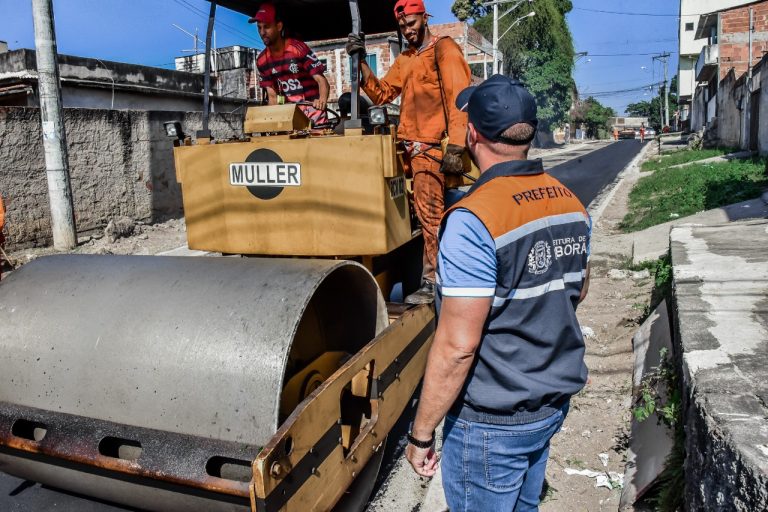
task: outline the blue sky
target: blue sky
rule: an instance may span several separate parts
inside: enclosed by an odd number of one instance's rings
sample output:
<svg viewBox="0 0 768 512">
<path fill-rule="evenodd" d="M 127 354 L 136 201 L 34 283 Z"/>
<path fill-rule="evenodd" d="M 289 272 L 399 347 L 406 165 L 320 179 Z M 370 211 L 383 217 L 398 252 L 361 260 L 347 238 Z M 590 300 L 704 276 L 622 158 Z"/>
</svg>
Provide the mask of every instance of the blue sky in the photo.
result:
<svg viewBox="0 0 768 512">
<path fill-rule="evenodd" d="M 203 0 L 53 0 L 59 53 L 172 68 L 174 58 L 193 48 L 193 38 L 174 28 L 175 24 L 192 33 L 199 29 L 200 36 L 204 37 L 209 3 Z M 673 54 L 669 64 L 670 77 L 676 73 L 677 27 L 676 15 L 679 3 L 671 0 L 647 0 L 640 2 L 629 0 L 574 0 L 574 10 L 567 16 L 577 51 L 588 51 L 590 55 L 577 61 L 574 74 L 582 99 L 593 93 L 602 93 L 635 88 L 660 81 L 662 74 L 661 64 L 652 62 L 650 55 L 635 55 L 600 57 L 605 54 L 632 54 L 668 51 Z M 0 0 L 0 40 L 7 41 L 11 49 L 34 48 L 34 39 L 30 0 Z M 216 42 L 218 46 L 237 44 L 258 47 L 262 46 L 254 27 L 246 23 L 245 16 L 220 8 L 217 14 Z M 600 101 L 622 113 L 628 103 L 651 98 L 650 92 L 633 91 L 599 96 Z M 434 15 L 434 23 L 454 21 L 449 0 L 426 0 L 427 10 Z M 652 13 L 658 16 L 641 16 L 595 12 L 585 9 L 614 11 L 625 13 Z"/>
</svg>

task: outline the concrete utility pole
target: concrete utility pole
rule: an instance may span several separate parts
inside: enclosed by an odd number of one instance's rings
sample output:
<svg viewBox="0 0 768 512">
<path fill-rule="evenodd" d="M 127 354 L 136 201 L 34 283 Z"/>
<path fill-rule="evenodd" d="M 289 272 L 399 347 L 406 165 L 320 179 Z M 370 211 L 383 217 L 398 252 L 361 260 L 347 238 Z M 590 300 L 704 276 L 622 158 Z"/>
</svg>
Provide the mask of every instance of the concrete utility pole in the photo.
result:
<svg viewBox="0 0 768 512">
<path fill-rule="evenodd" d="M 500 36 L 498 34 L 498 26 L 499 20 L 513 11 L 526 1 L 530 4 L 534 1 L 532 0 L 519 0 L 510 8 L 502 14 L 500 16 L 498 7 L 501 4 L 514 2 L 516 0 L 493 0 L 482 4 L 483 7 L 493 7 L 493 39 L 492 44 L 493 70 L 493 74 L 499 74 L 498 44 L 500 39 L 513 27 L 526 18 L 535 14 L 536 13 L 530 13 L 518 19 Z"/>
<path fill-rule="evenodd" d="M 57 55 L 52 0 L 32 0 L 41 118 L 51 216 L 51 223 L 55 250 L 69 250 L 75 247 L 77 242 L 71 190 L 65 129 L 63 124 L 60 83 Z"/>
<path fill-rule="evenodd" d="M 669 95 L 668 72 L 668 61 L 671 54 L 667 52 L 654 56 L 653 55 L 653 60 L 658 60 L 664 63 L 664 90 L 665 94 L 664 111 L 663 125 L 662 128 L 665 126 L 669 126 Z"/>
</svg>

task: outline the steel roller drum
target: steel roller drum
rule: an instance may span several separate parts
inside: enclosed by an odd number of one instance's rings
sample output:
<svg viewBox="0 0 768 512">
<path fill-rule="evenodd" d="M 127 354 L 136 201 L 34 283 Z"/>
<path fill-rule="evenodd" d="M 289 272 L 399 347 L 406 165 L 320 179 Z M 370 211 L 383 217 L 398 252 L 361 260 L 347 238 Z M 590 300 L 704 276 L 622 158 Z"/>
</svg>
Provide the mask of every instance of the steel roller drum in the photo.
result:
<svg viewBox="0 0 768 512">
<path fill-rule="evenodd" d="M 67 256 L 42 257 L 22 267 L 0 285 L 0 471 L 78 492 L 131 505 L 162 510 L 201 508 L 227 510 L 247 505 L 241 498 L 209 502 L 245 485 L 242 473 L 235 485 L 226 472 L 253 458 L 281 424 L 280 395 L 286 378 L 328 351 L 356 352 L 388 325 L 385 304 L 373 277 L 360 265 L 347 261 L 240 258 L 186 258 L 139 256 Z M 11 449 L 20 438 L 38 454 Z M 83 464 L 83 460 L 97 460 L 98 471 Z"/>
</svg>

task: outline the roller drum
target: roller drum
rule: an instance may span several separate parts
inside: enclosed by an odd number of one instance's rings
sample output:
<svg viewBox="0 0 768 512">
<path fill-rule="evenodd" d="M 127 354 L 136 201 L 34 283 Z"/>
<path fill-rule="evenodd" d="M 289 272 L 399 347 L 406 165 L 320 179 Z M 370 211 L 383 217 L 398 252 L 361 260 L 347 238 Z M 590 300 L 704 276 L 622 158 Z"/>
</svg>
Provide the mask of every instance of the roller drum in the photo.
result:
<svg viewBox="0 0 768 512">
<path fill-rule="evenodd" d="M 264 445 L 285 418 L 279 407 L 282 388 L 288 378 L 327 351 L 357 352 L 388 324 L 383 298 L 372 276 L 360 265 L 347 261 L 240 258 L 186 258 L 139 256 L 67 256 L 42 257 L 22 267 L 0 285 L 0 401 L 11 416 L 15 410 L 46 411 L 68 418 L 90 418 L 101 432 L 113 424 L 136 428 L 137 436 L 179 438 L 179 450 L 197 438 L 210 440 L 210 445 L 241 449 L 250 456 Z M 54 472 L 42 462 L 29 463 L 4 450 L 0 455 L 1 470 L 44 482 Z M 121 488 L 118 496 L 110 494 L 109 485 L 91 482 L 92 494 L 136 506 L 155 507 Z M 14 419 L 7 417 L 3 428 L 19 428 Z M 136 463 L 152 457 L 145 446 Z M 205 459 L 203 452 L 193 464 Z"/>
</svg>

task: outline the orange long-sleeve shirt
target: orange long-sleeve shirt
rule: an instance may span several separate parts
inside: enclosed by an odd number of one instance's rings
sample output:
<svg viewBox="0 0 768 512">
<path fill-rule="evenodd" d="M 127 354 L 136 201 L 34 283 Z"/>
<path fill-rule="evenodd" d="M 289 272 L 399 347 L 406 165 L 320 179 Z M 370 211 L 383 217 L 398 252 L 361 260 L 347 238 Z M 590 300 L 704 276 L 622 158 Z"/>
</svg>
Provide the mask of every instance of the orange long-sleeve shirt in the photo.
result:
<svg viewBox="0 0 768 512">
<path fill-rule="evenodd" d="M 467 115 L 456 108 L 455 99 L 462 90 L 470 85 L 470 71 L 459 46 L 450 37 L 442 37 L 420 50 L 410 48 L 399 55 L 385 76 L 379 80 L 373 75 L 361 85 L 369 98 L 376 104 L 384 104 L 401 95 L 400 123 L 397 136 L 402 139 L 430 143 L 439 143 L 443 136 L 446 124 L 436 65 L 437 60 L 442 81 L 448 119 L 448 132 L 450 143 L 462 146 L 466 145 Z"/>
</svg>

